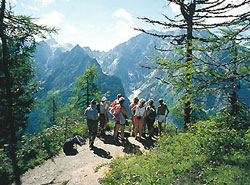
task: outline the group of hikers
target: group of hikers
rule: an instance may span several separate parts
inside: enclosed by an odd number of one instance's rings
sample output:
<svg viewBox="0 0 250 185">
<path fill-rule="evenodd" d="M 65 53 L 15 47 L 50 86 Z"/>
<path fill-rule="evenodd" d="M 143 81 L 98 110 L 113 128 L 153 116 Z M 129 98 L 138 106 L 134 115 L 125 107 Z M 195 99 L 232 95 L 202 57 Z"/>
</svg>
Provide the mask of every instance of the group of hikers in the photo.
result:
<svg viewBox="0 0 250 185">
<path fill-rule="evenodd" d="M 94 98 L 91 102 L 90 106 L 85 110 L 84 114 L 85 118 L 86 116 L 89 135 L 89 147 L 92 148 L 94 147 L 94 141 L 97 136 L 98 132 L 99 132 L 101 136 L 105 136 L 105 127 L 109 120 L 108 116 L 108 112 L 112 114 L 114 121 L 115 119 L 114 138 L 114 142 L 119 142 L 118 137 L 119 128 L 121 132 L 120 140 L 121 138 L 121 142 L 125 142 L 124 134 L 125 126 L 129 124 L 127 120 L 130 112 L 131 114 L 132 127 L 131 128 L 131 135 L 135 137 L 136 140 L 141 141 L 142 137 L 146 137 L 146 125 L 148 128 L 148 138 L 152 139 L 154 132 L 154 123 L 157 118 L 158 122 L 158 130 L 157 134 L 161 134 L 162 128 L 162 123 L 166 122 L 166 118 L 169 114 L 169 110 L 167 106 L 164 102 L 162 98 L 158 99 L 159 105 L 157 108 L 154 104 L 154 100 L 149 98 L 148 102 L 148 106 L 146 106 L 146 100 L 135 97 L 132 102 L 129 106 L 129 112 L 124 105 L 125 99 L 122 94 L 118 94 L 116 99 L 109 105 L 107 103 L 107 98 L 102 96 L 101 102 L 98 104 Z M 100 123 L 99 128 L 98 127 L 98 122 Z"/>
</svg>

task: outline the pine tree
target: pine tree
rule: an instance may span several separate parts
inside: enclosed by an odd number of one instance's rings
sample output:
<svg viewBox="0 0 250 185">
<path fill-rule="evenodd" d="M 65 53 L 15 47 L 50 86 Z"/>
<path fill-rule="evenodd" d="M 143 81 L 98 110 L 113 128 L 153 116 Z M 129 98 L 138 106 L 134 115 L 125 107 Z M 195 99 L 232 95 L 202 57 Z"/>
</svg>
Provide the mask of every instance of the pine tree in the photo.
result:
<svg viewBox="0 0 250 185">
<path fill-rule="evenodd" d="M 3 144 L 8 145 L 8 153 L 12 162 L 13 172 L 16 184 L 21 184 L 20 179 L 20 171 L 17 164 L 18 160 L 16 154 L 18 141 L 25 131 L 27 120 L 27 114 L 31 111 L 31 107 L 33 100 L 33 95 L 36 91 L 36 82 L 31 81 L 34 76 L 34 70 L 32 66 L 31 54 L 35 48 L 35 36 L 45 37 L 46 33 L 55 32 L 55 29 L 50 29 L 45 26 L 40 26 L 33 23 L 31 17 L 23 16 L 15 16 L 11 10 L 6 10 L 6 0 L 1 0 L 0 25 L 1 48 L 0 75 L 1 80 L 0 85 L 0 116 L 1 114 L 0 121 L 1 125 L 0 138 L 1 138 L 0 143 L 2 147 Z"/>
</svg>

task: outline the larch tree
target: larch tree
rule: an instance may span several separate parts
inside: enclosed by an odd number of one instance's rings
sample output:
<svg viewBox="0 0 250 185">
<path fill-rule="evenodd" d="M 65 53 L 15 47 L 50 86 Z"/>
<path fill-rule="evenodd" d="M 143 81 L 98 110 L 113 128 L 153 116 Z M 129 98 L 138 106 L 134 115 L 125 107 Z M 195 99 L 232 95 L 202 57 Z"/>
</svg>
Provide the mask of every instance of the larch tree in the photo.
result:
<svg viewBox="0 0 250 185">
<path fill-rule="evenodd" d="M 96 79 L 97 81 L 98 74 L 95 70 L 95 65 L 89 65 L 87 69 L 82 76 L 81 76 L 76 79 L 76 83 L 75 86 L 73 90 L 75 94 L 75 96 L 71 98 L 73 102 L 73 107 L 75 108 L 82 113 L 85 108 L 90 105 L 91 98 L 92 99 L 100 98 L 99 97 L 99 92 L 100 88 L 96 83 Z"/>
<path fill-rule="evenodd" d="M 164 39 L 169 39 L 172 45 L 169 49 L 157 48 L 159 50 L 165 52 L 173 52 L 180 57 L 174 61 L 167 58 L 163 59 L 158 57 L 154 63 L 158 65 L 151 68 L 163 69 L 169 72 L 167 79 L 161 79 L 170 84 L 177 89 L 182 89 L 183 97 L 180 99 L 183 105 L 184 129 L 186 131 L 191 120 L 191 113 L 192 113 L 195 101 L 201 91 L 199 87 L 201 84 L 194 79 L 202 75 L 203 75 L 203 62 L 201 62 L 199 52 L 194 52 L 199 49 L 199 45 L 215 41 L 216 37 L 211 37 L 202 33 L 203 31 L 216 29 L 222 27 L 229 26 L 236 23 L 249 20 L 249 11 L 242 11 L 238 13 L 234 13 L 235 10 L 249 5 L 250 0 L 244 0 L 231 2 L 226 0 L 167 0 L 169 6 L 171 3 L 179 7 L 180 13 L 173 18 L 167 15 L 164 15 L 166 21 L 153 20 L 146 17 L 140 17 L 140 19 L 151 24 L 160 26 L 167 30 L 180 30 L 176 35 L 170 34 L 158 33 L 147 31 L 141 28 L 136 29 L 140 31 Z"/>
<path fill-rule="evenodd" d="M 220 93 L 226 98 L 228 106 L 228 111 L 231 116 L 240 118 L 235 120 L 233 128 L 237 128 L 244 127 L 248 128 L 250 124 L 246 125 L 239 124 L 239 119 L 241 123 L 240 116 L 241 112 L 244 111 L 243 104 L 247 97 L 241 100 L 239 96 L 239 91 L 250 89 L 250 53 L 249 49 L 250 45 L 249 39 L 250 39 L 247 33 L 250 27 L 250 23 L 248 22 L 238 27 L 228 27 L 220 30 L 218 35 L 213 37 L 215 37 L 217 42 L 210 43 L 207 47 L 211 52 L 207 53 L 206 58 L 205 56 L 206 61 L 205 65 L 209 68 L 207 75 L 206 74 L 207 79 L 203 79 L 208 85 L 213 86 L 212 90 Z"/>
<path fill-rule="evenodd" d="M 33 95 L 36 91 L 36 82 L 32 81 L 34 74 L 34 69 L 32 66 L 32 57 L 31 55 L 35 48 L 35 37 L 37 36 L 43 38 L 49 33 L 54 33 L 57 31 L 53 28 L 51 29 L 45 26 L 33 23 L 34 19 L 27 16 L 15 16 L 11 9 L 7 10 L 6 5 L 6 0 L 1 0 L 0 17 L 0 36 L 1 40 L 0 71 L 0 121 L 1 126 L 0 139 L 1 148 L 3 145 L 8 146 L 6 151 L 8 153 L 12 163 L 14 179 L 16 184 L 21 184 L 20 177 L 20 171 L 18 167 L 18 160 L 16 154 L 18 142 L 24 133 L 27 123 L 27 114 L 31 111 L 31 107 L 33 102 Z"/>
</svg>

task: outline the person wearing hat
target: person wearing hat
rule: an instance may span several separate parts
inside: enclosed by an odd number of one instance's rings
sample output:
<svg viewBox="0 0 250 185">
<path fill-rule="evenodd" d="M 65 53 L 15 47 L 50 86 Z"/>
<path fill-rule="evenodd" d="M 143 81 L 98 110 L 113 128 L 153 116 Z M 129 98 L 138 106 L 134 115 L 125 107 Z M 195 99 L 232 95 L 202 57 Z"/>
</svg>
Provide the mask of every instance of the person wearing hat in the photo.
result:
<svg viewBox="0 0 250 185">
<path fill-rule="evenodd" d="M 166 122 L 166 117 L 168 116 L 169 112 L 169 110 L 166 104 L 164 103 L 162 98 L 160 98 L 158 102 L 159 102 L 160 105 L 157 108 L 157 112 L 158 128 L 158 133 L 160 136 L 162 129 L 162 123 L 165 122 Z M 166 112 L 167 110 L 167 114 Z"/>
<path fill-rule="evenodd" d="M 94 99 L 91 101 L 91 105 L 85 110 L 84 114 L 85 118 L 86 116 L 88 129 L 89 139 L 89 147 L 92 149 L 94 146 L 94 141 L 97 135 L 98 127 L 98 111 L 96 107 L 96 101 Z"/>
<path fill-rule="evenodd" d="M 156 107 L 154 105 L 154 101 L 153 99 L 149 99 L 148 102 L 149 106 L 146 109 L 146 114 L 145 121 L 148 128 L 149 136 L 150 140 L 153 136 L 154 128 L 154 126 L 153 126 L 155 121 L 156 115 Z"/>
<path fill-rule="evenodd" d="M 146 103 L 145 99 L 140 99 L 139 103 L 140 104 L 136 105 L 135 118 L 135 126 L 134 131 L 135 135 L 135 139 L 140 141 L 143 133 L 143 128 L 145 123 L 146 109 L 145 103 Z M 139 131 L 139 137 L 137 137 L 138 129 Z"/>
<path fill-rule="evenodd" d="M 121 140 L 122 142 L 126 141 L 124 139 L 124 132 L 126 123 L 126 119 L 128 116 L 128 112 L 125 106 L 123 105 L 125 101 L 125 98 L 124 97 L 120 97 L 119 100 L 119 105 L 118 103 L 115 107 L 115 114 L 116 116 L 114 118 L 116 122 L 115 127 L 114 138 L 115 142 L 118 142 L 118 133 L 120 127 L 121 129 Z"/>
<path fill-rule="evenodd" d="M 134 133 L 135 123 L 135 119 L 136 115 L 135 117 L 136 105 L 138 104 L 139 100 L 138 96 L 137 98 L 136 96 L 133 100 L 133 103 L 130 104 L 129 109 L 131 113 L 131 119 L 132 123 L 131 130 L 131 135 L 134 136 L 135 134 Z"/>
<path fill-rule="evenodd" d="M 102 135 L 100 136 L 104 136 L 105 134 L 104 130 L 105 124 L 106 124 L 108 120 L 107 109 L 107 105 L 106 103 L 107 99 L 104 95 L 104 97 L 102 97 L 102 99 L 100 103 L 100 120 L 99 133 Z"/>
</svg>

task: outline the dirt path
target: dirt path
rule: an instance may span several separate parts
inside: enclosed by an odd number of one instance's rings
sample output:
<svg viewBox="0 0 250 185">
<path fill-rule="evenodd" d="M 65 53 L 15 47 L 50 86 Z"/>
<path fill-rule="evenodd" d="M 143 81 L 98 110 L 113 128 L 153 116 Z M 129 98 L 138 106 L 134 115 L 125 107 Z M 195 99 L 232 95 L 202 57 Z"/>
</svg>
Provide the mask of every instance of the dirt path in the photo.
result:
<svg viewBox="0 0 250 185">
<path fill-rule="evenodd" d="M 102 139 L 97 138 L 95 142 L 95 148 L 91 151 L 87 144 L 82 146 L 77 146 L 78 154 L 71 156 L 67 156 L 61 151 L 58 155 L 53 158 L 48 160 L 42 165 L 30 170 L 23 175 L 21 179 L 24 185 L 47 185 L 51 184 L 60 185 L 64 183 L 68 185 L 98 185 L 98 179 L 103 177 L 107 168 L 106 164 L 111 162 L 116 157 L 131 153 L 140 152 L 143 150 L 148 149 L 149 146 L 153 144 L 153 141 L 149 140 L 143 140 L 140 142 L 136 141 L 133 137 L 129 137 L 127 133 L 128 140 L 123 146 L 119 144 L 115 144 L 113 141 L 112 134 L 110 133 L 106 133 L 107 135 Z"/>
</svg>

